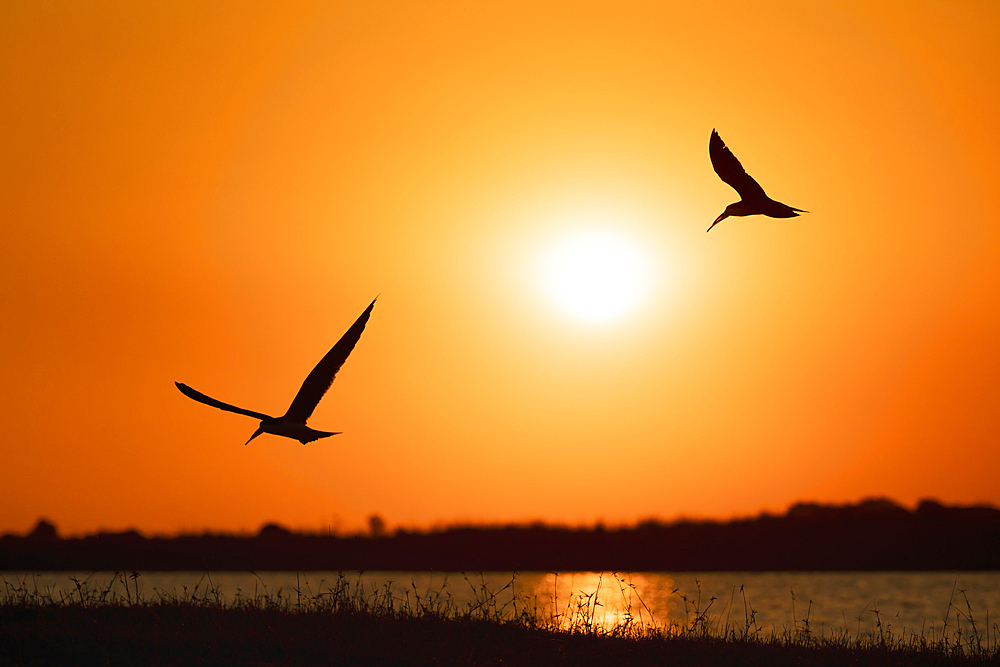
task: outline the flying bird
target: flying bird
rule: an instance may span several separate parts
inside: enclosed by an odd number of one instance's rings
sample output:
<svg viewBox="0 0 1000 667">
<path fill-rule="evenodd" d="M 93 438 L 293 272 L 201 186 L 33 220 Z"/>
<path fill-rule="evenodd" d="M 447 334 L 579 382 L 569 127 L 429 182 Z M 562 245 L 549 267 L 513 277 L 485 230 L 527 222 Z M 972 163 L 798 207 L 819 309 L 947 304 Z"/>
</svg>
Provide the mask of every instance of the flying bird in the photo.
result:
<svg viewBox="0 0 1000 667">
<path fill-rule="evenodd" d="M 725 210 L 712 224 L 707 231 L 729 216 L 744 216 L 760 214 L 777 218 L 795 217 L 807 211 L 791 207 L 771 199 L 765 193 L 763 189 L 744 169 L 738 160 L 724 143 L 717 131 L 713 130 L 710 138 L 709 151 L 714 170 L 723 181 L 735 189 L 741 197 L 741 201 L 728 205 Z"/>
<path fill-rule="evenodd" d="M 253 417 L 260 420 L 260 425 L 245 444 L 264 433 L 288 437 L 299 441 L 304 445 L 315 440 L 341 433 L 314 430 L 306 426 L 306 422 L 332 383 L 336 374 L 350 354 L 361 336 L 375 304 L 374 300 L 341 338 L 319 362 L 306 378 L 285 414 L 279 417 L 274 417 L 224 403 L 199 392 L 180 382 L 174 382 L 179 390 L 191 399 L 222 410 Z"/>
</svg>

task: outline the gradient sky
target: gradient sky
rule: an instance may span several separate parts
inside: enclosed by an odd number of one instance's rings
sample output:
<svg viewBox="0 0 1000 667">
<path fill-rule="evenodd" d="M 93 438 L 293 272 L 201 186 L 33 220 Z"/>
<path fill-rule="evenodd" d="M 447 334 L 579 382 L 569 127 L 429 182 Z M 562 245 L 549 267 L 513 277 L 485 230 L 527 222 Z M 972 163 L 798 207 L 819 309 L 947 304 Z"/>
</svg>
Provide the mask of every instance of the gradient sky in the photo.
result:
<svg viewBox="0 0 1000 667">
<path fill-rule="evenodd" d="M 0 385 L 5 429 L 0 484 L 0 531 L 25 532 L 43 515 L 67 534 L 134 527 L 144 532 L 253 531 L 268 520 L 308 530 L 355 530 L 375 511 L 391 526 L 423 527 L 461 521 L 631 522 L 646 517 L 724 517 L 782 510 L 795 501 L 848 502 L 882 494 L 909 505 L 927 496 L 949 503 L 1000 502 L 1000 218 L 996 207 L 1000 145 L 1000 6 L 995 2 L 391 2 L 13 2 L 0 4 L 0 211 L 4 227 L 0 289 Z M 648 291 L 621 317 L 584 321 L 565 311 L 546 286 L 544 268 L 559 246 L 595 230 L 636 249 L 649 271 Z M 309 424 L 344 434 L 308 445 L 268 435 L 243 446 L 257 422 L 195 403 L 176 391 L 175 379 L 237 406 L 281 414 L 307 373 L 377 294 L 369 326 Z M 731 218 L 704 232 L 736 194 L 712 172 L 707 143 L 713 127 L 772 197 L 811 213 L 795 219 Z"/>
</svg>

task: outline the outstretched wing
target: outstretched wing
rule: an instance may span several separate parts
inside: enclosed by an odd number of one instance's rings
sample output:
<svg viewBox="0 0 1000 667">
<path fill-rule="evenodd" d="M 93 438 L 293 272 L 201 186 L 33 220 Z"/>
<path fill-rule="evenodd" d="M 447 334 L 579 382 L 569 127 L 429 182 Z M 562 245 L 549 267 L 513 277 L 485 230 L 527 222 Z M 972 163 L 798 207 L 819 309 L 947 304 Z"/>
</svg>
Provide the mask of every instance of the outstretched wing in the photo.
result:
<svg viewBox="0 0 1000 667">
<path fill-rule="evenodd" d="M 341 338 L 308 375 L 287 411 L 284 419 L 298 423 L 305 423 L 323 396 L 332 384 L 335 376 L 352 351 L 359 339 L 371 314 L 375 302 L 374 300 Z"/>
<path fill-rule="evenodd" d="M 248 410 L 224 403 L 201 393 L 182 383 L 175 382 L 175 384 L 180 391 L 187 396 L 192 399 L 207 405 L 223 410 L 252 417 L 260 420 L 273 419 L 268 415 Z"/>
<path fill-rule="evenodd" d="M 735 189 L 740 195 L 743 200 L 750 200 L 766 198 L 766 194 L 760 185 L 750 176 L 746 172 L 738 160 L 724 143 L 717 131 L 713 130 L 710 140 L 709 148 L 710 156 L 714 169 L 721 179 Z"/>
</svg>

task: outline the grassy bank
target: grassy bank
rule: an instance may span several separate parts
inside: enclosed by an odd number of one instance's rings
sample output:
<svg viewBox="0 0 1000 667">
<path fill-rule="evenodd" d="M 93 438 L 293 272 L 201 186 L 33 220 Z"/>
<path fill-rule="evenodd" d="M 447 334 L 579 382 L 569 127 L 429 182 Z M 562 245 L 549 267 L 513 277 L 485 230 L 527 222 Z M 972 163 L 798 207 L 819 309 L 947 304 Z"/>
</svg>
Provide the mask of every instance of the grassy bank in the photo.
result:
<svg viewBox="0 0 1000 667">
<path fill-rule="evenodd" d="M 718 625 L 706 611 L 691 605 L 685 619 L 658 625 L 643 613 L 641 599 L 611 626 L 601 622 L 593 599 L 584 596 L 568 601 L 559 613 L 542 615 L 533 601 L 510 595 L 511 586 L 494 592 L 467 580 L 475 591 L 474 601 L 459 608 L 447 594 L 420 595 L 403 585 L 366 590 L 360 581 L 343 576 L 319 592 L 271 592 L 264 590 L 227 599 L 211 584 L 200 590 L 139 595 L 135 576 L 119 574 L 104 588 L 80 581 L 73 592 L 54 595 L 34 587 L 29 580 L 5 581 L 0 607 L 0 665 L 219 664 L 230 665 L 338 664 L 349 665 L 558 665 L 773 665 L 1000 665 L 1000 653 L 970 613 L 945 635 L 929 640 L 917 635 L 901 636 L 879 631 L 862 636 L 816 636 L 806 625 L 788 633 L 762 634 L 750 620 L 739 626 Z"/>
</svg>

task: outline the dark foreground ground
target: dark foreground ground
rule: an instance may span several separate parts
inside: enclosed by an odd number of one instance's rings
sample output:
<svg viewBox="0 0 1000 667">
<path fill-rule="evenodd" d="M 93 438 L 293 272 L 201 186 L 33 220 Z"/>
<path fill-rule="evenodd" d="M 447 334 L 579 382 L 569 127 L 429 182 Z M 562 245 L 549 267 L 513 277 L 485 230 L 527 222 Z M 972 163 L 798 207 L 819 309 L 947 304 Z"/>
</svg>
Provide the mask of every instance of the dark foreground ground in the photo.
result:
<svg viewBox="0 0 1000 667">
<path fill-rule="evenodd" d="M 526 623 L 410 615 L 399 617 L 359 612 L 301 612 L 248 608 L 221 608 L 210 605 L 164 604 L 158 605 L 93 607 L 79 606 L 0 606 L 0 665 L 525 665 L 743 665 L 999 665 L 1000 652 L 980 649 L 977 655 L 964 655 L 945 647 L 895 646 L 874 641 L 842 646 L 830 641 L 811 646 L 807 640 L 725 640 L 699 637 L 665 638 L 648 634 L 631 638 L 550 631 Z"/>
</svg>

